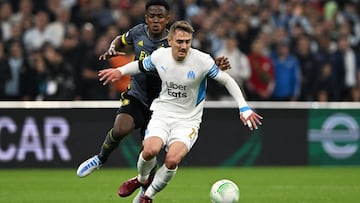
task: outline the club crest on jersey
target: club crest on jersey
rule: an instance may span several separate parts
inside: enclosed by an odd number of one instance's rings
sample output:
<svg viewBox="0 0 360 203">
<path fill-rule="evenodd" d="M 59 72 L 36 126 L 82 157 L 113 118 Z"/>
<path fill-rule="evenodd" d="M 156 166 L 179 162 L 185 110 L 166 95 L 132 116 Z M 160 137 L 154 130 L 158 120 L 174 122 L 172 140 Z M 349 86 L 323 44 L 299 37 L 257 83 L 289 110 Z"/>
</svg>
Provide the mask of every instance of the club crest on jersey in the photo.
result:
<svg viewBox="0 0 360 203">
<path fill-rule="evenodd" d="M 196 76 L 194 71 L 190 70 L 187 74 L 187 78 L 190 79 L 195 79 Z"/>
</svg>

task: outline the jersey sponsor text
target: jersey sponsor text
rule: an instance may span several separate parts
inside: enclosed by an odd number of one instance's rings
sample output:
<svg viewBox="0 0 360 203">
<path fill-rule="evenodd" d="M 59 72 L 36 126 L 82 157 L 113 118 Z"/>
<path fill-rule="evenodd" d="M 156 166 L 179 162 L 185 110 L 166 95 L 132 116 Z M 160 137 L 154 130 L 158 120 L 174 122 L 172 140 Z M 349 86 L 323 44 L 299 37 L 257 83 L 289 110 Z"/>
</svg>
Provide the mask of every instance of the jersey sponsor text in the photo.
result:
<svg viewBox="0 0 360 203">
<path fill-rule="evenodd" d="M 173 83 L 175 82 L 169 82 L 167 81 L 165 82 L 167 87 L 168 93 L 168 95 L 178 98 L 186 98 L 187 96 L 186 92 L 183 92 L 187 90 L 186 86 L 179 84 Z"/>
</svg>

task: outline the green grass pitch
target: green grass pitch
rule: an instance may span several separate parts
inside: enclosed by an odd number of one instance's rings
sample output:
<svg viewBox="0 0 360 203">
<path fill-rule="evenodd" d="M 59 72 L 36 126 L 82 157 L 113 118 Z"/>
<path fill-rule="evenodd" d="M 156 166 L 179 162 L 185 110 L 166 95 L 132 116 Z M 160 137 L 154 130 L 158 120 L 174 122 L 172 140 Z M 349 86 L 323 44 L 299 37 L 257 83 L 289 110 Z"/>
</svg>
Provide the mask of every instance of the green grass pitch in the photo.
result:
<svg viewBox="0 0 360 203">
<path fill-rule="evenodd" d="M 347 203 L 353 203 L 360 202 L 360 167 L 259 167 L 237 168 L 194 168 L 180 167 L 172 182 L 160 193 L 156 197 L 154 202 L 163 203 L 210 203 L 209 191 L 212 184 L 217 180 L 226 178 L 235 182 L 240 187 L 240 203 Z M 119 198 L 116 193 L 121 182 L 136 175 L 136 169 L 109 168 L 105 167 L 85 178 L 77 178 L 76 173 L 76 168 L 72 169 L 0 169 L 0 203 L 49 203 L 53 202 L 70 203 L 113 203 L 132 202 L 132 196 L 127 198 Z"/>
</svg>

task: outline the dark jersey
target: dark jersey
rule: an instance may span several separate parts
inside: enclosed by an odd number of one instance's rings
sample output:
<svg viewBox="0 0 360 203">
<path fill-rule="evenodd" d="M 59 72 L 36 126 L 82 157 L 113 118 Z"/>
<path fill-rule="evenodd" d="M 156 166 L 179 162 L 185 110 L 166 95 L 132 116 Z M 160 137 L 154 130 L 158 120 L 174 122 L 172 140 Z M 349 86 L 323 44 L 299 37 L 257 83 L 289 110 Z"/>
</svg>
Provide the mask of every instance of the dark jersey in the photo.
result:
<svg viewBox="0 0 360 203">
<path fill-rule="evenodd" d="M 151 38 L 148 33 L 148 26 L 145 24 L 139 24 L 130 29 L 129 31 L 122 35 L 121 39 L 123 44 L 128 45 L 134 46 L 135 60 L 141 60 L 152 53 L 152 52 L 160 47 L 168 47 L 168 43 L 166 37 L 162 39 L 158 40 Z M 141 73 L 131 77 L 130 85 L 130 89 L 128 90 L 128 94 L 133 96 L 140 100 L 143 104 L 149 107 L 153 100 L 158 97 L 159 93 L 161 89 L 161 81 L 157 74 L 153 73 Z"/>
</svg>

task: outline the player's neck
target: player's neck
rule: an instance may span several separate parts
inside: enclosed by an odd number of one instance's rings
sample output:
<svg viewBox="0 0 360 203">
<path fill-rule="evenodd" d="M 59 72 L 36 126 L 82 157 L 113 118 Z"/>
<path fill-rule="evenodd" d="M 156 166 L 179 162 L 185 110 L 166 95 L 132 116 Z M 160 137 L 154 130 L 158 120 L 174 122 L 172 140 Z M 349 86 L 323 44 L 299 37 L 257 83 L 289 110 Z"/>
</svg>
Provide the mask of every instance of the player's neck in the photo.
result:
<svg viewBox="0 0 360 203">
<path fill-rule="evenodd" d="M 166 38 L 168 33 L 167 32 L 165 29 L 162 33 L 156 34 L 149 32 L 149 30 L 147 30 L 147 34 L 152 38 L 158 40 L 160 40 Z"/>
</svg>

